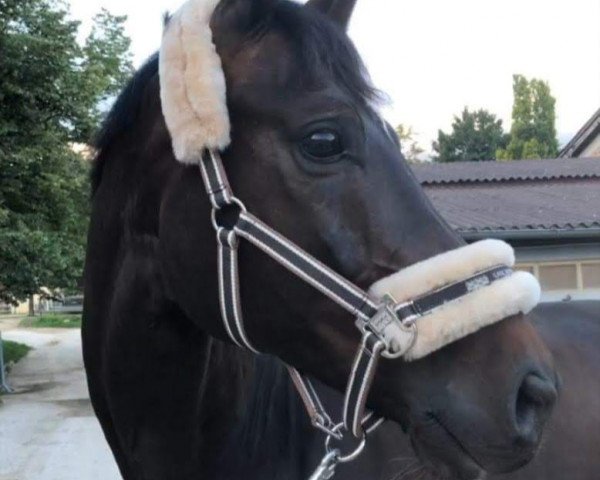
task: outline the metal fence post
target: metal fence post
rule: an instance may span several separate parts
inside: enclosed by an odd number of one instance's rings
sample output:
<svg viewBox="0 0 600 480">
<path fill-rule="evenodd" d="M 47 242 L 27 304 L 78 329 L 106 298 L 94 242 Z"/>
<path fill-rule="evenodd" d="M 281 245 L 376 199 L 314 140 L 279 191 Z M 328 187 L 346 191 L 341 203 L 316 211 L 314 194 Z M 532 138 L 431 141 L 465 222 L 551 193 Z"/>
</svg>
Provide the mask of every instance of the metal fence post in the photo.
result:
<svg viewBox="0 0 600 480">
<path fill-rule="evenodd" d="M 11 387 L 7 384 L 6 379 L 6 373 L 4 361 L 4 352 L 3 345 L 2 334 L 0 331 L 0 392 L 7 393 L 12 393 L 13 391 Z"/>
</svg>

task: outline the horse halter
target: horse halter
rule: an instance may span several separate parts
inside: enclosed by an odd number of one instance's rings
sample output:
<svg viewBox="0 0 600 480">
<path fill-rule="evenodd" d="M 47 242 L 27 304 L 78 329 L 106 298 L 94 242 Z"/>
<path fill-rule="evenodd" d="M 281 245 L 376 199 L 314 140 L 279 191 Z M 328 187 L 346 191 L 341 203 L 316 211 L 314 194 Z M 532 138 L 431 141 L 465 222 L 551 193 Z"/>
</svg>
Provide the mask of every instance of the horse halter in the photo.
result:
<svg viewBox="0 0 600 480">
<path fill-rule="evenodd" d="M 362 337 L 347 384 L 343 410 L 343 421 L 337 425 L 325 410 L 310 379 L 292 367 L 287 367 L 314 427 L 327 434 L 326 453 L 312 480 L 332 478 L 336 464 L 354 460 L 365 446 L 366 436 L 382 424 L 383 419 L 372 413 L 365 413 L 366 400 L 380 357 L 395 359 L 403 357 L 416 344 L 418 333 L 418 320 L 445 305 L 512 275 L 512 269 L 504 265 L 498 265 L 405 302 L 398 303 L 389 295 L 376 299 L 310 255 L 247 211 L 243 203 L 233 195 L 219 153 L 205 149 L 199 162 L 202 176 L 212 207 L 212 223 L 217 235 L 218 249 L 218 270 L 220 305 L 223 323 L 227 334 L 234 343 L 255 353 L 259 353 L 245 333 L 239 289 L 238 254 L 239 238 L 246 240 L 356 317 L 356 325 Z M 360 442 L 355 452 L 345 455 L 329 446 L 333 441 L 341 440 L 347 431 Z"/>
<path fill-rule="evenodd" d="M 212 41 L 211 18 L 220 0 L 189 0 L 166 23 L 159 58 L 162 110 L 171 138 L 175 157 L 181 163 L 199 166 L 212 207 L 212 222 L 217 234 L 218 251 L 219 300 L 225 331 L 236 345 L 258 353 L 245 332 L 240 299 L 238 267 L 238 247 L 240 239 L 248 241 L 353 315 L 362 337 L 346 387 L 342 423 L 336 424 L 325 410 L 310 380 L 292 367 L 287 367 L 314 426 L 326 434 L 326 454 L 310 480 L 331 479 L 338 464 L 354 460 L 364 448 L 367 435 L 383 422 L 381 418 L 364 410 L 379 358 L 413 360 L 423 357 L 486 326 L 520 312 L 527 313 L 539 302 L 540 288 L 535 278 L 524 272 L 511 272 L 515 252 L 504 242 L 488 240 L 447 252 L 409 267 L 379 281 L 367 293 L 332 270 L 252 215 L 234 195 L 229 185 L 219 153 L 230 144 L 230 121 L 227 106 L 227 88 L 220 58 Z M 356 451 L 344 455 L 331 444 L 343 438 L 347 432 L 359 443 Z"/>
</svg>

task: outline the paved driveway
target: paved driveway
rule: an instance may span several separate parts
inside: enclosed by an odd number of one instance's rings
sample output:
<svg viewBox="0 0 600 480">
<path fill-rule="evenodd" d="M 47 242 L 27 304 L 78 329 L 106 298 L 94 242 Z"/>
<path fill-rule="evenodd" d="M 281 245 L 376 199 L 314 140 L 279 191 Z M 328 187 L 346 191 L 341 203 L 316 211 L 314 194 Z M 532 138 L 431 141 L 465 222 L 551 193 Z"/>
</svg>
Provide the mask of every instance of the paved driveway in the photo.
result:
<svg viewBox="0 0 600 480">
<path fill-rule="evenodd" d="M 35 348 L 26 358 L 16 365 L 9 377 L 9 384 L 19 393 L 2 397 L 0 408 L 0 480 L 117 480 L 121 478 L 91 407 L 84 376 L 79 330 L 19 330 L 4 324 L 3 339 L 29 344 Z"/>
</svg>

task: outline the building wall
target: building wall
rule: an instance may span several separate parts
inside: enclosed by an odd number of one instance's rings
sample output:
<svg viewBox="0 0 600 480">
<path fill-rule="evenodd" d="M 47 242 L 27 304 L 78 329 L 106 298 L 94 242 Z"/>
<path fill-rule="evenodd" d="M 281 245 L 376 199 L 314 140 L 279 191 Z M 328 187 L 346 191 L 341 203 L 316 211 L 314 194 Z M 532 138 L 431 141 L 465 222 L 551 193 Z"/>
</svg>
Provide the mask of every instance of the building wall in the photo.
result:
<svg viewBox="0 0 600 480">
<path fill-rule="evenodd" d="M 13 306 L 12 308 L 12 312 L 11 313 L 19 315 L 27 315 L 29 312 L 29 303 L 30 302 L 26 301 L 21 303 L 17 306 Z M 40 296 L 35 294 L 34 299 L 34 307 L 38 305 L 40 300 Z"/>
<path fill-rule="evenodd" d="M 559 246 L 522 248 L 517 249 L 517 269 L 528 271 L 536 276 L 540 282 L 543 292 L 542 301 L 587 300 L 600 300 L 600 244 L 586 245 L 563 245 Z"/>
<path fill-rule="evenodd" d="M 578 156 L 582 158 L 589 157 L 600 157 L 600 133 L 596 137 Z"/>
<path fill-rule="evenodd" d="M 16 306 L 4 304 L 0 304 L 0 314 L 24 315 L 28 315 L 29 311 L 29 302 L 25 301 Z M 39 295 L 34 295 L 34 307 L 36 312 L 46 311 L 52 306 L 53 302 L 44 298 Z"/>
</svg>

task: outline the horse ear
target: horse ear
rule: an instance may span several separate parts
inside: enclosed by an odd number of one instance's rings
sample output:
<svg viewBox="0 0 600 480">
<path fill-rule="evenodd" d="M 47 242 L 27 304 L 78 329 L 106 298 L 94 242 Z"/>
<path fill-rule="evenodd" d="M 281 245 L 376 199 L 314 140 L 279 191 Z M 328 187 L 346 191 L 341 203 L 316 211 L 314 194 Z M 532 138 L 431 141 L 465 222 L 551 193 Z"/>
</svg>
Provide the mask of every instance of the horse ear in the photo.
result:
<svg viewBox="0 0 600 480">
<path fill-rule="evenodd" d="M 347 29 L 356 4 L 356 0 L 310 0 L 306 3 L 307 7 L 316 9 L 327 16 L 332 20 L 340 25 L 343 29 Z"/>
</svg>

